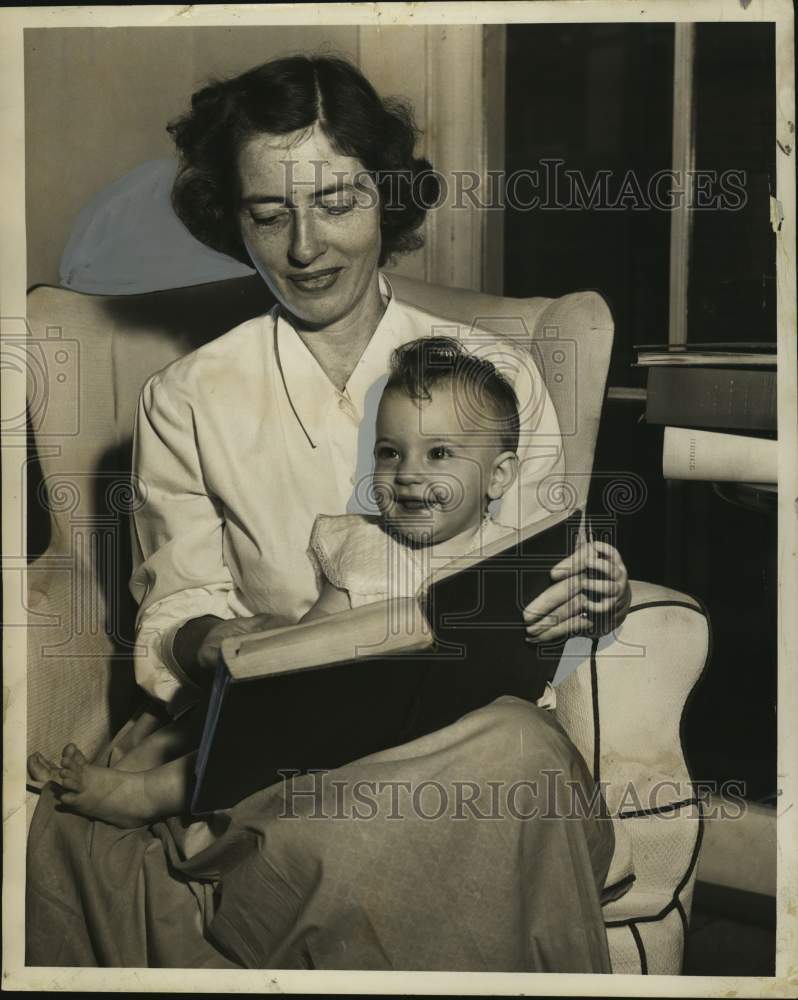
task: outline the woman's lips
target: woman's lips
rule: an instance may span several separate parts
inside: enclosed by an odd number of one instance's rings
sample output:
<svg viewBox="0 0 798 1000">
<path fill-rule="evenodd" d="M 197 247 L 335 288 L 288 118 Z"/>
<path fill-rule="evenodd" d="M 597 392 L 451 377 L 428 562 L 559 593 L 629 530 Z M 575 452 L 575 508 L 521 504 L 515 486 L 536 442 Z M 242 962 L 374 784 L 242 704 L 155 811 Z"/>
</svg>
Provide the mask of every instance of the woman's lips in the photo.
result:
<svg viewBox="0 0 798 1000">
<path fill-rule="evenodd" d="M 298 290 L 308 293 L 327 290 L 335 284 L 342 270 L 341 268 L 331 268 L 312 272 L 291 274 L 287 276 Z"/>
</svg>

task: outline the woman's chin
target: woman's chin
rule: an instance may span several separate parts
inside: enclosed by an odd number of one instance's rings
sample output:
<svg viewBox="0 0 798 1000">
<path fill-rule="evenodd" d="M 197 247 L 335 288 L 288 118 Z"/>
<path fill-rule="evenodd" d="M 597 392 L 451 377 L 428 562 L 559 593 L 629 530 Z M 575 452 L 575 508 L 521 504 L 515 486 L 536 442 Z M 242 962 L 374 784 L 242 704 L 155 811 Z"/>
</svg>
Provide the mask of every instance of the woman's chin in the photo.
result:
<svg viewBox="0 0 798 1000">
<path fill-rule="evenodd" d="M 339 307 L 330 296 L 294 296 L 281 298 L 281 304 L 295 321 L 306 327 L 315 328 L 321 328 L 329 326 L 337 322 L 345 316 L 347 311 L 344 307 Z"/>
</svg>

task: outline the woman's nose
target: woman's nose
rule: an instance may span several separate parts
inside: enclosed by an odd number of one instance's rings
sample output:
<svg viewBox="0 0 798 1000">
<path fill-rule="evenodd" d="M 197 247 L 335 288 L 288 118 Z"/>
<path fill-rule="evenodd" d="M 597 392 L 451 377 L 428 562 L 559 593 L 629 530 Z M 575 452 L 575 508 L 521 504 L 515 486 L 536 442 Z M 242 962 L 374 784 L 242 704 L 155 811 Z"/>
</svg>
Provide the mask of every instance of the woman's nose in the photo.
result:
<svg viewBox="0 0 798 1000">
<path fill-rule="evenodd" d="M 312 263 L 325 252 L 326 246 L 320 236 L 317 223 L 310 211 L 296 210 L 293 215 L 293 229 L 291 243 L 289 249 L 289 255 L 296 264 L 306 266 Z"/>
</svg>

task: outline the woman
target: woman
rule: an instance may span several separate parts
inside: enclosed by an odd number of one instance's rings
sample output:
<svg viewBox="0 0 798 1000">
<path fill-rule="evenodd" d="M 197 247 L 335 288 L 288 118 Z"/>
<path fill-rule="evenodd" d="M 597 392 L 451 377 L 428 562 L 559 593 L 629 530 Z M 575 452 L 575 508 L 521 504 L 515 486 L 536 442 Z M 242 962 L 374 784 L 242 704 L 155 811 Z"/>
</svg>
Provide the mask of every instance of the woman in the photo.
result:
<svg viewBox="0 0 798 1000">
<path fill-rule="evenodd" d="M 152 377 L 142 392 L 135 434 L 135 467 L 147 493 L 135 517 L 133 593 L 140 603 L 136 680 L 172 714 L 189 720 L 225 637 L 300 619 L 316 599 L 319 584 L 306 551 L 315 516 L 370 508 L 363 493 L 374 408 L 393 347 L 452 325 L 395 299 L 380 266 L 394 254 L 414 249 L 434 181 L 426 162 L 412 157 L 416 134 L 409 111 L 397 103 L 382 102 L 356 69 L 336 59 L 297 57 L 273 62 L 196 93 L 189 113 L 170 127 L 183 159 L 174 194 L 177 213 L 203 243 L 256 267 L 279 302 L 271 314 L 253 319 Z M 29 853 L 28 963 L 55 964 L 610 971 L 599 902 L 613 851 L 613 834 L 603 815 L 566 819 L 550 803 L 574 783 L 590 799 L 590 778 L 583 760 L 548 712 L 514 699 L 501 699 L 437 733 L 350 764 L 316 781 L 311 775 L 258 793 L 206 824 L 178 819 L 125 831 L 54 810 L 51 790 L 36 811 Z M 593 612 L 616 627 L 628 607 L 627 575 L 617 552 L 582 548 L 563 564 L 560 579 L 523 613 L 531 641 L 550 641 L 591 629 Z M 511 377 L 525 412 L 518 491 L 504 498 L 498 519 L 514 527 L 542 516 L 536 488 L 545 476 L 563 472 L 555 411 L 526 355 L 497 339 L 491 348 Z M 136 771 L 136 744 L 155 724 L 145 715 L 121 734 L 103 761 Z M 436 782 L 461 800 L 463 822 L 432 820 L 418 789 Z M 368 825 L 352 821 L 361 782 L 373 783 L 379 807 Z M 604 598 L 591 604 L 578 589 L 589 567 L 602 569 Z M 492 792 L 499 786 L 514 789 L 497 825 Z M 558 775 L 544 790 L 545 773 Z"/>
</svg>

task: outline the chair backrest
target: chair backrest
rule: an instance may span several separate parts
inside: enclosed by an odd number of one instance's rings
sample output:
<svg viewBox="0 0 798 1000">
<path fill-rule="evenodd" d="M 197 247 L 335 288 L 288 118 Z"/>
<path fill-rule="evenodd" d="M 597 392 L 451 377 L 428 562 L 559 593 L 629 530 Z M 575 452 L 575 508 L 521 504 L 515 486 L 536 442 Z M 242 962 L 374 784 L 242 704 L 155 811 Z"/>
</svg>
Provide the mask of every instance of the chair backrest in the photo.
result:
<svg viewBox="0 0 798 1000">
<path fill-rule="evenodd" d="M 92 296 L 50 286 L 38 286 L 29 293 L 28 317 L 31 339 L 26 349 L 29 380 L 29 407 L 52 527 L 52 546 L 69 545 L 69 518 L 102 515 L 124 498 L 125 478 L 129 474 L 131 435 L 138 393 L 148 376 L 179 357 L 274 304 L 262 280 L 256 276 L 164 292 L 118 297 Z M 563 437 L 570 498 L 585 504 L 613 337 L 612 317 L 603 299 L 595 292 L 580 292 L 558 298 L 511 299 L 431 285 L 394 275 L 390 279 L 397 297 L 459 324 L 502 333 L 526 342 L 540 368 L 558 414 Z"/>
</svg>

